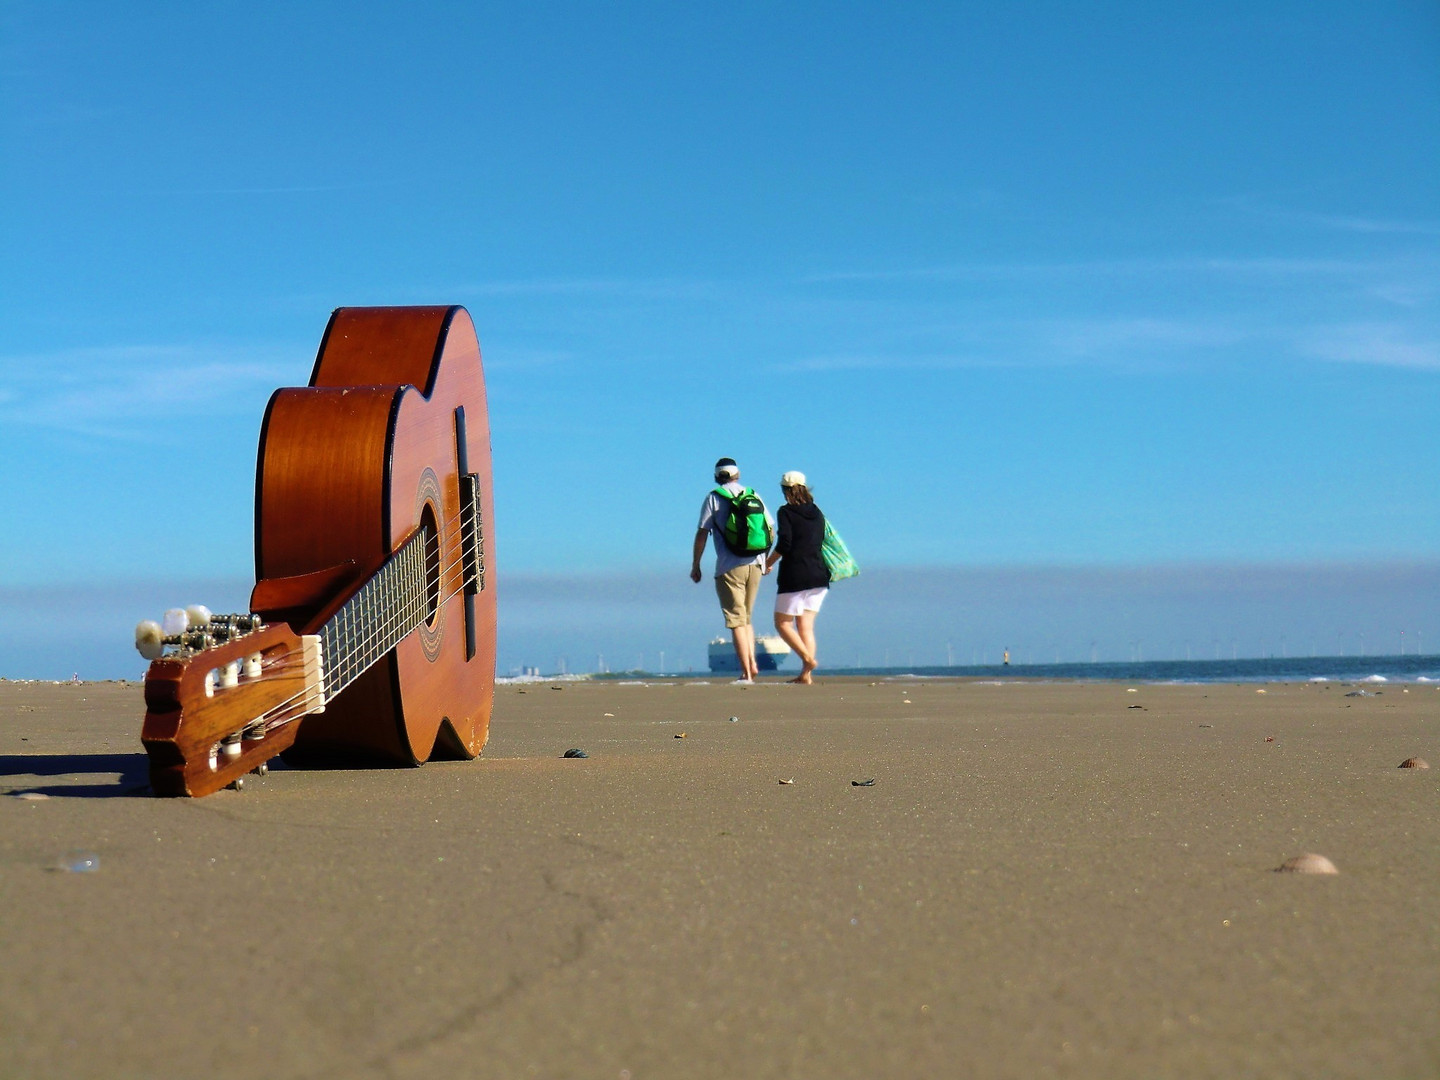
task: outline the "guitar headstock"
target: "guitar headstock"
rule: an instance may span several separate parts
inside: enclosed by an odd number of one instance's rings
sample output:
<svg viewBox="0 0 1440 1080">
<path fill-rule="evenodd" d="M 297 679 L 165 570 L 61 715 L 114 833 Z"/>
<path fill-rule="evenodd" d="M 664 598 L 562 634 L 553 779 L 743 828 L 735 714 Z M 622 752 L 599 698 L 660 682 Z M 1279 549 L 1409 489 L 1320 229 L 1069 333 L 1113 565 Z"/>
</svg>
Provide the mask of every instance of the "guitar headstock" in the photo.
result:
<svg viewBox="0 0 1440 1080">
<path fill-rule="evenodd" d="M 199 607 L 186 610 L 173 609 L 162 623 L 141 623 L 136 632 L 137 649 L 152 659 L 145 681 L 146 715 L 141 737 L 150 759 L 151 788 L 159 795 L 204 795 L 236 782 L 293 743 L 299 719 L 324 708 L 323 661 L 318 637 L 297 635 L 284 623 L 265 625 L 258 615 L 213 615 Z"/>
</svg>

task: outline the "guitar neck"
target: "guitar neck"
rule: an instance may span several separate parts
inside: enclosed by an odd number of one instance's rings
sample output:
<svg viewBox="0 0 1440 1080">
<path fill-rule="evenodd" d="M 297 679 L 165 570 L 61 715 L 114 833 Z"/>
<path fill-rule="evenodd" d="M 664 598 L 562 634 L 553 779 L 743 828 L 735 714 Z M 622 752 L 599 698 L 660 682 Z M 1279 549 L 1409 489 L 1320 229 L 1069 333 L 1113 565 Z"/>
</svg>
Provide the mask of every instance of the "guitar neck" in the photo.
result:
<svg viewBox="0 0 1440 1080">
<path fill-rule="evenodd" d="M 318 630 L 324 666 L 324 700 L 331 700 L 416 628 L 423 624 L 440 603 L 438 550 L 431 542 L 433 535 L 423 528 L 387 560 L 380 570 Z"/>
</svg>

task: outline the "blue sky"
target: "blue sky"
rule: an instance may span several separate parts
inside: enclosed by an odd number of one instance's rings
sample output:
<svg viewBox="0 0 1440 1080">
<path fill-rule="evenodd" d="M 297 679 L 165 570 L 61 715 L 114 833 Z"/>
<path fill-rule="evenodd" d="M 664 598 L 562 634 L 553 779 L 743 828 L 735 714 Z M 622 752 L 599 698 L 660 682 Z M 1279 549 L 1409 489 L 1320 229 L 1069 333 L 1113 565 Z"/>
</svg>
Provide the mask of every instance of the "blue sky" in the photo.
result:
<svg viewBox="0 0 1440 1080">
<path fill-rule="evenodd" d="M 56 644 L 41 656 L 13 645 L 36 595 L 69 605 L 88 590 L 140 589 L 157 604 L 239 594 L 250 571 L 254 451 L 263 404 L 274 387 L 304 383 L 329 310 L 341 304 L 462 302 L 476 318 L 490 383 L 500 567 L 521 582 L 631 580 L 657 604 L 700 605 L 684 575 L 695 514 L 715 457 L 732 454 L 767 497 L 783 469 L 803 468 L 864 565 L 924 579 L 936 568 L 1215 566 L 1404 566 L 1440 564 L 1440 10 L 1432 3 L 845 5 L 476 4 L 118 5 L 9 2 L 0 11 L 0 619 L 0 674 L 115 667 L 96 646 Z M 525 653 L 501 651 L 503 667 L 593 645 L 595 611 L 555 612 L 555 649 L 519 633 L 535 613 L 521 588 L 503 611 Z M 867 596 L 879 624 L 905 615 L 900 589 Z M 117 612 L 94 633 L 124 638 L 136 617 Z M 592 527 L 619 506 L 633 526 L 623 533 Z M 1176 608 L 1175 641 L 1204 617 Z M 1376 599 L 1365 620 L 1401 620 Z M 672 645 L 699 665 L 703 642 Z M 618 653 L 638 631 L 614 624 Z"/>
</svg>

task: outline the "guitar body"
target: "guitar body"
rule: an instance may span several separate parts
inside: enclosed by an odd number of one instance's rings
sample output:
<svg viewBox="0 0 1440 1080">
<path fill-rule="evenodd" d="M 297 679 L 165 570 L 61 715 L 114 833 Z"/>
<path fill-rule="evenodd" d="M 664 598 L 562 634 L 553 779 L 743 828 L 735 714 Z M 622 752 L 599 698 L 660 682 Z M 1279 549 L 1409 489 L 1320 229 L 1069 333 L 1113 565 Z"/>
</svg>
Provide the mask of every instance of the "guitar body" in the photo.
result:
<svg viewBox="0 0 1440 1080">
<path fill-rule="evenodd" d="M 326 329 L 309 386 L 276 390 L 266 412 L 258 452 L 256 498 L 256 587 L 251 608 L 270 621 L 289 621 L 297 633 L 311 631 L 371 572 L 421 529 L 432 533 L 427 618 L 318 713 L 305 717 L 284 757 L 295 764 L 376 760 L 412 765 L 436 758 L 474 758 L 485 745 L 493 702 L 496 628 L 490 438 L 480 351 L 472 320 L 461 307 L 338 308 Z M 463 536 L 472 509 L 490 581 L 482 569 L 477 587 L 465 588 Z M 317 582 L 318 593 L 277 601 L 279 579 Z M 478 479 L 478 497 L 465 498 L 466 475 Z"/>
</svg>

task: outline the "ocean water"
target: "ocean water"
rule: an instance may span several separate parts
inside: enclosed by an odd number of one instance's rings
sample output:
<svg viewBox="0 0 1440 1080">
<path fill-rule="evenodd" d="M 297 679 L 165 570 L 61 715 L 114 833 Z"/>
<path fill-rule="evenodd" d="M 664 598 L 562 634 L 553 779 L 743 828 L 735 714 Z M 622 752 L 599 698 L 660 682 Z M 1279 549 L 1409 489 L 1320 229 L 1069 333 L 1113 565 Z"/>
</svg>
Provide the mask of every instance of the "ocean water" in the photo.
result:
<svg viewBox="0 0 1440 1080">
<path fill-rule="evenodd" d="M 824 673 L 835 675 L 942 677 L 1029 678 L 1072 680 L 1116 680 L 1150 682 L 1191 682 L 1195 683 L 1313 681 L 1357 682 L 1361 681 L 1440 682 L 1440 656 L 1397 655 L 1369 657 L 1328 657 L 1086 663 L 1032 664 L 824 669 Z"/>
</svg>

